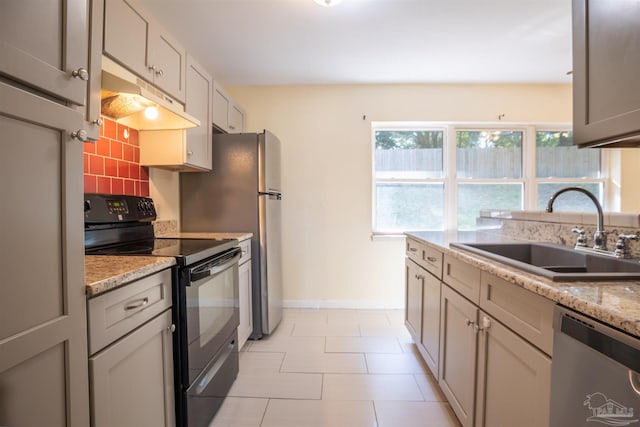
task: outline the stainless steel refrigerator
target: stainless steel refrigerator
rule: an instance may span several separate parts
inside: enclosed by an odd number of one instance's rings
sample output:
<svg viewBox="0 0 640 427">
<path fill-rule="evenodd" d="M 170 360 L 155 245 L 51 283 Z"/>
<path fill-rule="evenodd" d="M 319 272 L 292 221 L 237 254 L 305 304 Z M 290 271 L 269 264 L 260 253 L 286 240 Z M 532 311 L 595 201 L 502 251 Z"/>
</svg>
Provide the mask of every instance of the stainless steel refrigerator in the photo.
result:
<svg viewBox="0 0 640 427">
<path fill-rule="evenodd" d="M 213 169 L 208 173 L 180 173 L 181 227 L 182 232 L 252 232 L 252 273 L 253 333 L 250 338 L 258 339 L 274 330 L 281 320 L 282 316 L 281 194 L 280 168 L 280 141 L 267 130 L 262 133 L 227 134 L 214 134 L 212 146 Z"/>
</svg>

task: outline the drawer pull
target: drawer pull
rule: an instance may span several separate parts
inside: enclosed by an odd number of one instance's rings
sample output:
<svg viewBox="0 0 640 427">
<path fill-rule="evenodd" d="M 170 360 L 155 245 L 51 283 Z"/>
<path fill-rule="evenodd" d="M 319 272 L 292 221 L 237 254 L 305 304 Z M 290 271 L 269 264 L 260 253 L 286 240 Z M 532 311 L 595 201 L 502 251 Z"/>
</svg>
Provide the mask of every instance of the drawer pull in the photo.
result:
<svg viewBox="0 0 640 427">
<path fill-rule="evenodd" d="M 409 250 L 411 252 L 417 252 L 417 248 L 413 247 L 410 247 Z"/>
<path fill-rule="evenodd" d="M 139 300 L 133 303 L 131 303 L 125 306 L 125 310 L 133 310 L 142 307 L 146 306 L 149 302 L 149 298 L 145 296 L 145 298 Z"/>
<path fill-rule="evenodd" d="M 438 258 L 434 257 L 429 256 L 428 258 L 427 256 L 427 260 L 430 262 L 432 262 L 432 263 L 437 261 L 437 259 Z"/>
</svg>

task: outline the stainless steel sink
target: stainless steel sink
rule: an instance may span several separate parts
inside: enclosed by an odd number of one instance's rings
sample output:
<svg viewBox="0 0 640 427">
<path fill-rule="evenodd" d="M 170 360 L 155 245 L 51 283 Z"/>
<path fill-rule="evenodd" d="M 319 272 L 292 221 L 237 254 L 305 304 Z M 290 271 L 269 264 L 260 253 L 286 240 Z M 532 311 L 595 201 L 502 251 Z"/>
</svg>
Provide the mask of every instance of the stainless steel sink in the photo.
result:
<svg viewBox="0 0 640 427">
<path fill-rule="evenodd" d="M 627 280 L 640 280 L 640 262 L 636 260 L 622 259 L 581 252 L 569 247 L 546 243 L 496 243 L 492 244 L 478 243 L 452 243 L 451 246 L 460 249 L 465 250 L 519 269 L 549 278 L 555 281 L 604 281 Z"/>
</svg>

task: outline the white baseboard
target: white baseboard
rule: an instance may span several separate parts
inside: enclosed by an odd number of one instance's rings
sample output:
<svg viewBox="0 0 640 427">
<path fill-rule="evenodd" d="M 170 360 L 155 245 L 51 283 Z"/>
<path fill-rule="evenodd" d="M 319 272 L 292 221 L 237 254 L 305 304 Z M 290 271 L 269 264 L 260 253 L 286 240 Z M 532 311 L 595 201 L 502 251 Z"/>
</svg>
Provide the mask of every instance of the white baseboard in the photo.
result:
<svg viewBox="0 0 640 427">
<path fill-rule="evenodd" d="M 404 304 L 400 302 L 367 301 L 357 300 L 283 300 L 283 308 L 295 308 L 318 309 L 404 309 Z"/>
</svg>

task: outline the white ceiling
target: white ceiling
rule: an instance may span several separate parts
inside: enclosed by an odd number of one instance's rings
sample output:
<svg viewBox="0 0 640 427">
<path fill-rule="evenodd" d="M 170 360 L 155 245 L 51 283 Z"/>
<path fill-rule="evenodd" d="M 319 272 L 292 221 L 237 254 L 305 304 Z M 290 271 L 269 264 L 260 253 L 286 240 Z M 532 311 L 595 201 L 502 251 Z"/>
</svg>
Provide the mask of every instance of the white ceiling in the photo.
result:
<svg viewBox="0 0 640 427">
<path fill-rule="evenodd" d="M 138 0 L 152 15 L 225 85 L 334 84 L 377 83 L 571 83 L 571 78 L 565 74 L 571 69 L 571 0 L 344 0 L 341 4 L 328 8 L 317 5 L 311 0 Z"/>
</svg>

